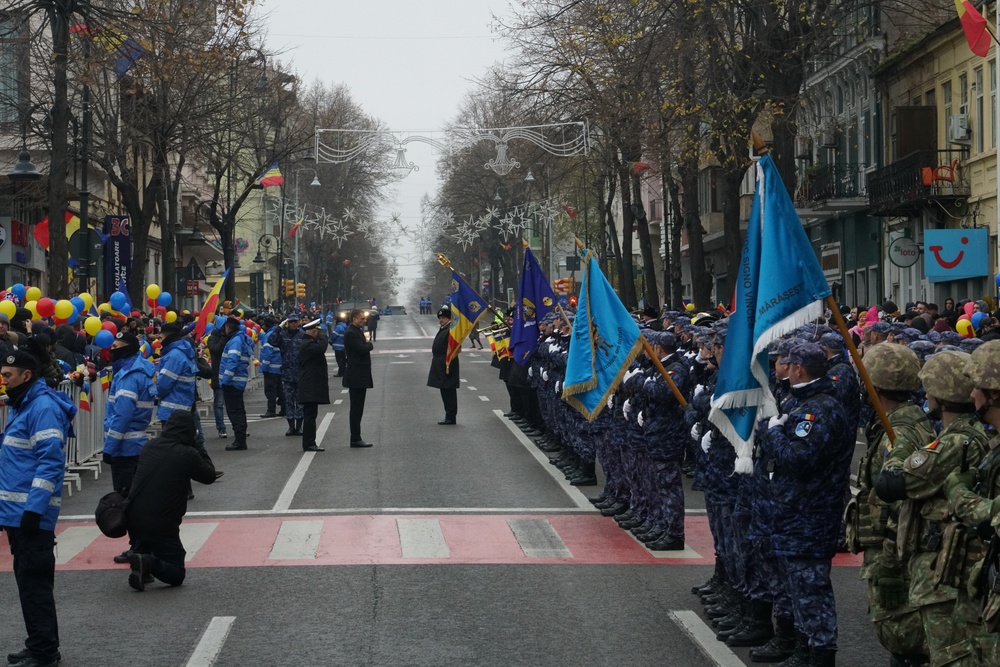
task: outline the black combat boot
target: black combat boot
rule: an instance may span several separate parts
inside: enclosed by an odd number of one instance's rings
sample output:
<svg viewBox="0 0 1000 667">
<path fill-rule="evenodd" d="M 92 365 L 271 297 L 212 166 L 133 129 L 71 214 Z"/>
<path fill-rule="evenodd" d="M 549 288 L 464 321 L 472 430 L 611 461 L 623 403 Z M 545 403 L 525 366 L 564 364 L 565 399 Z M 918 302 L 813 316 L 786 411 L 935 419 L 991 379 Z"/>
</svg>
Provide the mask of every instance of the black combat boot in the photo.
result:
<svg viewBox="0 0 1000 667">
<path fill-rule="evenodd" d="M 810 650 L 808 644 L 808 639 L 804 633 L 796 631 L 795 646 L 792 655 L 787 659 L 779 664 L 779 667 L 810 667 Z"/>
<path fill-rule="evenodd" d="M 619 501 L 614 504 L 601 510 L 600 512 L 602 516 L 616 517 L 629 511 L 630 507 L 628 503 L 623 501 Z"/>
<path fill-rule="evenodd" d="M 288 429 L 284 435 L 287 436 L 292 436 L 296 435 L 295 428 L 295 420 L 290 418 L 286 420 L 288 423 Z"/>
<path fill-rule="evenodd" d="M 728 616 L 731 619 L 739 619 L 735 625 L 731 625 L 726 629 L 721 629 L 716 635 L 716 640 L 725 642 L 734 635 L 744 631 L 748 626 L 751 620 L 750 609 L 750 601 L 740 595 L 733 606 L 732 611 Z M 720 619 L 715 619 L 721 621 L 722 616 Z"/>
<path fill-rule="evenodd" d="M 295 431 L 294 435 L 302 435 L 302 430 L 304 419 L 295 419 Z"/>
<path fill-rule="evenodd" d="M 749 654 L 751 662 L 768 663 L 780 662 L 792 656 L 795 646 L 795 632 L 792 618 L 775 618 L 776 629 L 774 637 L 763 646 L 751 649 Z"/>
<path fill-rule="evenodd" d="M 809 667 L 836 667 L 836 649 L 812 648 L 810 651 L 810 658 Z"/>
<path fill-rule="evenodd" d="M 571 485 L 576 486 L 593 486 L 597 484 L 596 473 L 596 462 L 581 462 L 576 474 L 569 480 Z"/>
<path fill-rule="evenodd" d="M 713 574 L 704 584 L 693 586 L 691 590 L 692 593 L 699 596 L 709 592 L 712 592 L 718 585 L 722 571 L 722 567 L 719 561 L 716 559 L 715 568 Z"/>
<path fill-rule="evenodd" d="M 771 619 L 772 604 L 761 601 L 750 601 L 745 624 L 741 632 L 731 635 L 726 641 L 727 645 L 731 647 L 761 646 L 767 642 L 774 636 L 774 632 Z"/>
</svg>

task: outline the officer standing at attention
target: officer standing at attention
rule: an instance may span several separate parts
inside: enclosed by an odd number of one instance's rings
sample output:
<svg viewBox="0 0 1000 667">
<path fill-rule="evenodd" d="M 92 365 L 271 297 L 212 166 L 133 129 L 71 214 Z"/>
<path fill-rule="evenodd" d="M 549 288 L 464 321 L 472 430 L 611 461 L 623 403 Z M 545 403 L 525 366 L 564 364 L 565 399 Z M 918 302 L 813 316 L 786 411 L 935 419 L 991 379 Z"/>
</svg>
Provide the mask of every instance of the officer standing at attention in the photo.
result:
<svg viewBox="0 0 1000 667">
<path fill-rule="evenodd" d="M 284 391 L 285 403 L 284 407 L 288 424 L 287 436 L 301 435 L 302 407 L 297 401 L 298 391 L 297 385 L 299 372 L 298 349 L 304 337 L 300 329 L 300 314 L 296 310 L 287 316 L 287 329 L 276 328 L 269 338 L 270 344 L 281 351 L 281 378 Z"/>
<path fill-rule="evenodd" d="M 437 313 L 440 328 L 433 341 L 431 350 L 433 355 L 427 383 L 429 387 L 439 388 L 444 406 L 445 415 L 443 420 L 438 422 L 439 425 L 455 425 L 457 413 L 457 390 L 460 385 L 459 370 L 459 360 L 457 356 L 451 361 L 450 366 L 446 363 L 452 319 L 451 309 L 443 306 Z"/>
<path fill-rule="evenodd" d="M 900 463 L 935 438 L 935 433 L 924 411 L 911 401 L 913 394 L 919 387 L 920 362 L 915 353 L 900 344 L 880 343 L 869 348 L 864 360 L 873 384 L 895 434 L 895 440 L 890 442 L 877 416 L 873 416 L 866 430 L 867 449 L 859 468 L 857 497 L 850 502 L 847 514 L 848 546 L 852 552 L 865 554 L 860 577 L 868 582 L 869 614 L 880 643 L 888 650 L 898 665 L 917 664 L 926 657 L 928 650 L 919 611 L 908 603 L 909 575 L 906 564 L 897 557 L 895 531 L 899 508 L 878 498 L 874 490 L 875 483 L 890 458 Z"/>
<path fill-rule="evenodd" d="M 337 372 L 334 377 L 341 377 L 344 375 L 346 363 L 346 357 L 344 339 L 344 335 L 347 329 L 348 325 L 347 321 L 338 320 L 333 328 L 330 337 L 330 345 L 334 352 L 337 365 Z"/>
<path fill-rule="evenodd" d="M 903 559 L 908 559 L 908 571 L 911 576 L 907 601 L 919 609 L 932 665 L 973 665 L 972 646 L 967 643 L 967 625 L 977 623 L 978 606 L 965 590 L 973 577 L 969 567 L 980 559 L 984 551 L 982 542 L 973 531 L 967 531 L 959 523 L 950 521 L 951 512 L 943 486 L 950 471 L 975 469 L 987 453 L 987 437 L 975 414 L 971 395 L 974 384 L 963 372 L 970 355 L 956 351 L 945 351 L 930 356 L 918 375 L 925 388 L 931 417 L 942 421 L 943 429 L 937 439 L 914 452 L 901 464 L 894 458 L 887 461 L 875 485 L 876 493 L 886 502 L 903 501 L 897 528 L 897 551 Z"/>
<path fill-rule="evenodd" d="M 260 364 L 260 370 L 263 374 L 264 382 L 264 391 L 267 402 L 267 407 L 265 413 L 260 415 L 261 418 L 271 418 L 279 416 L 276 410 L 282 393 L 281 374 L 282 357 L 280 349 L 271 344 L 270 337 L 277 329 L 275 321 L 269 317 L 265 317 L 263 323 L 265 331 L 258 339 L 261 346 L 259 358 Z M 284 401 L 280 401 L 283 407 Z"/>
<path fill-rule="evenodd" d="M 302 446 L 304 451 L 321 452 L 326 450 L 316 444 L 318 405 L 330 403 L 329 392 L 328 369 L 326 359 L 327 336 L 321 329 L 321 319 L 315 319 L 302 327 L 305 336 L 299 351 L 300 372 L 298 384 L 298 400 L 303 406 Z"/>
<path fill-rule="evenodd" d="M 850 462 L 854 449 L 855 432 L 843 406 L 834 398 L 832 382 L 827 375 L 827 356 L 817 344 L 806 342 L 791 349 L 788 353 L 790 390 L 797 403 L 790 412 L 769 421 L 767 436 L 771 442 L 773 473 L 771 484 L 774 529 L 772 539 L 779 572 L 788 590 L 795 622 L 807 637 L 809 654 L 797 646 L 799 661 L 810 667 L 833 667 L 836 657 L 838 630 L 835 600 L 830 576 L 832 560 L 840 539 L 840 528 L 845 502 L 843 491 L 850 473 Z"/>
<path fill-rule="evenodd" d="M 0 370 L 7 393 L 8 417 L 0 449 L 0 528 L 7 532 L 21 608 L 28 636 L 23 650 L 8 655 L 8 662 L 19 667 L 54 667 L 60 660 L 57 618 L 54 596 L 55 544 L 54 528 L 59 514 L 65 467 L 65 439 L 77 410 L 68 395 L 48 388 L 44 381 L 38 381 L 40 361 L 26 350 L 26 345 L 8 355 L 2 362 Z"/>
<path fill-rule="evenodd" d="M 349 389 L 350 407 L 350 446 L 354 448 L 372 447 L 372 443 L 365 442 L 360 435 L 367 389 L 373 388 L 371 369 L 371 352 L 374 344 L 366 340 L 362 328 L 367 318 L 361 309 L 353 309 L 349 314 L 350 324 L 344 335 L 346 366 L 341 386 Z"/>
<path fill-rule="evenodd" d="M 253 355 L 254 342 L 246 333 L 243 325 L 235 317 L 228 317 L 222 327 L 226 342 L 221 362 L 219 379 L 224 393 L 226 411 L 234 431 L 234 441 L 225 448 L 229 451 L 247 450 L 247 423 L 244 399 L 244 391 L 249 378 L 249 368 Z"/>
</svg>

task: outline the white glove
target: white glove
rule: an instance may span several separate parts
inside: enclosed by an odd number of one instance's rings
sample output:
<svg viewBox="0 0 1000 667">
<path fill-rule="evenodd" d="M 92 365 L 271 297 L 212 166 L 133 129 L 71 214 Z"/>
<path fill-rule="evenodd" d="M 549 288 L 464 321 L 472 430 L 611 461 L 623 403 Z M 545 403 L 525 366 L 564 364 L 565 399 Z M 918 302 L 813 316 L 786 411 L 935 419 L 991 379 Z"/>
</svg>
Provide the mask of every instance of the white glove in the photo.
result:
<svg viewBox="0 0 1000 667">
<path fill-rule="evenodd" d="M 655 378 L 651 376 L 645 379 L 644 384 L 646 384 L 657 381 L 656 380 L 656 378 Z"/>
<path fill-rule="evenodd" d="M 701 447 L 704 453 L 708 453 L 711 446 L 712 440 L 712 431 L 710 430 L 704 434 L 704 435 L 701 439 Z"/>
<path fill-rule="evenodd" d="M 623 383 L 628 381 L 633 375 L 640 373 L 640 369 L 629 369 L 623 377 Z"/>
<path fill-rule="evenodd" d="M 555 391 L 556 395 L 560 395 L 562 392 L 563 383 L 560 381 L 556 381 L 555 386 Z"/>
<path fill-rule="evenodd" d="M 772 416 L 769 420 L 767 429 L 773 428 L 777 426 L 783 426 L 787 421 L 789 415 L 785 414 L 779 417 L 777 416 Z"/>
<path fill-rule="evenodd" d="M 700 422 L 692 426 L 690 433 L 691 438 L 695 440 L 699 440 L 702 436 L 703 430 L 702 424 Z"/>
<path fill-rule="evenodd" d="M 623 415 L 627 420 L 629 417 L 631 405 L 630 404 L 630 399 L 626 399 L 623 404 L 622 409 Z"/>
<path fill-rule="evenodd" d="M 549 378 L 549 374 L 548 374 L 547 370 L 543 370 L 542 373 L 542 379 L 547 382 Z"/>
<path fill-rule="evenodd" d="M 644 412 L 640 411 L 637 416 L 637 422 L 640 427 L 644 427 L 644 422 L 643 413 Z"/>
<path fill-rule="evenodd" d="M 614 397 L 613 395 L 609 395 L 607 401 L 607 405 L 608 409 L 613 408 Z"/>
<path fill-rule="evenodd" d="M 529 377 L 533 377 L 534 373 L 534 371 L 533 366 L 529 366 L 528 373 Z"/>
<path fill-rule="evenodd" d="M 698 384 L 695 389 L 692 397 L 696 397 L 702 393 L 706 390 L 706 387 L 702 384 Z"/>
</svg>

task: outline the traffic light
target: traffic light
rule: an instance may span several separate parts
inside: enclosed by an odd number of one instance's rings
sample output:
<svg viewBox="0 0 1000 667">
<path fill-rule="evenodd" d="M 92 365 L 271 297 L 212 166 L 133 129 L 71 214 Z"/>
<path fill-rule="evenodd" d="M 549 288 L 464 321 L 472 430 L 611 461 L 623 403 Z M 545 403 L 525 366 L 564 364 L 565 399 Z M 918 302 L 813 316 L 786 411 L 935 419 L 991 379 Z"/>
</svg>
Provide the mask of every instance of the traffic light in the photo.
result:
<svg viewBox="0 0 1000 667">
<path fill-rule="evenodd" d="M 304 298 L 306 295 L 306 285 L 303 283 L 296 283 L 296 298 Z"/>
<path fill-rule="evenodd" d="M 285 296 L 293 296 L 295 293 L 294 280 L 290 279 L 286 279 L 283 281 L 284 285 L 284 292 Z"/>
</svg>

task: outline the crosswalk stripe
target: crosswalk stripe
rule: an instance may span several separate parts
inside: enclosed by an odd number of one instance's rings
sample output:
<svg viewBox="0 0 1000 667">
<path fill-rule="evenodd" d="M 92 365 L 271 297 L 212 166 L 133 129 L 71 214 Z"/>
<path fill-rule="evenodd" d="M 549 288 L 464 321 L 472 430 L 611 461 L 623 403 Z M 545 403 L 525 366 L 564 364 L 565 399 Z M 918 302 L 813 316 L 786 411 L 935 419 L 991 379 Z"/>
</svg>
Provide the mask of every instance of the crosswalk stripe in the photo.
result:
<svg viewBox="0 0 1000 667">
<path fill-rule="evenodd" d="M 510 519 L 508 523 L 526 557 L 531 558 L 573 558 L 572 554 L 548 520 L 544 519 Z"/>
<path fill-rule="evenodd" d="M 95 526 L 77 526 L 67 528 L 60 532 L 56 539 L 56 565 L 64 565 L 90 545 L 101 534 L 99 529 Z"/>
<path fill-rule="evenodd" d="M 426 559 L 432 558 L 439 559 L 450 558 L 450 551 L 442 531 L 440 523 L 437 519 L 397 519 L 396 521 L 402 555 L 403 558 Z"/>
<path fill-rule="evenodd" d="M 201 522 L 197 523 L 183 523 L 180 527 L 180 538 L 185 547 L 186 553 L 185 561 L 188 562 L 194 558 L 198 551 L 207 541 L 211 535 L 218 526 L 218 522 Z"/>
<path fill-rule="evenodd" d="M 315 559 L 324 525 L 324 520 L 307 520 L 303 521 L 287 520 L 282 522 L 269 557 L 270 560 L 292 560 Z"/>
</svg>

